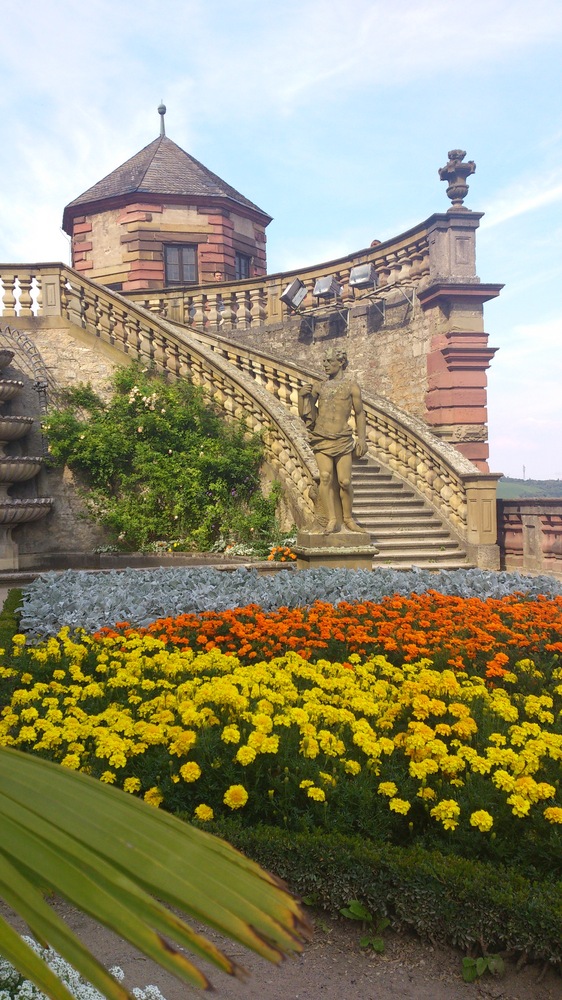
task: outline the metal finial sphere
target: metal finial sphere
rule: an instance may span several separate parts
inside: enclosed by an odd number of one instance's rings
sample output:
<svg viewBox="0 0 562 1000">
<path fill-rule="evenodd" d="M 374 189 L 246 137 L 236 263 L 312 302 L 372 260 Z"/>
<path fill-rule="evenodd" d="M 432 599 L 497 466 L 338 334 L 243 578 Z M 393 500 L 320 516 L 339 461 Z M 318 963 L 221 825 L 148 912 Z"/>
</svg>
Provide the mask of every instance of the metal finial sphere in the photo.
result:
<svg viewBox="0 0 562 1000">
<path fill-rule="evenodd" d="M 158 108 L 158 112 L 161 117 L 160 128 L 160 135 L 163 136 L 165 135 L 165 127 L 164 118 L 166 111 L 166 107 L 162 101 Z"/>
</svg>

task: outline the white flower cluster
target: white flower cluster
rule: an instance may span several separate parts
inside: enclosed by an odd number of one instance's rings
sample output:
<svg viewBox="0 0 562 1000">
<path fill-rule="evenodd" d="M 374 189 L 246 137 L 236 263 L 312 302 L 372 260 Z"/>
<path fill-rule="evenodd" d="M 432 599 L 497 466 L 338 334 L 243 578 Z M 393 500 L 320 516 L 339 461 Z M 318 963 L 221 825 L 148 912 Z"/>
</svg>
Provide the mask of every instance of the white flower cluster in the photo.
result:
<svg viewBox="0 0 562 1000">
<path fill-rule="evenodd" d="M 138 397 L 140 397 L 140 402 L 144 404 L 145 408 L 155 412 L 158 396 L 157 391 L 147 396 L 146 395 L 140 396 L 140 392 L 139 388 L 134 385 L 129 394 L 128 401 L 131 406 L 139 401 Z M 162 407 L 161 412 L 163 415 L 166 411 Z"/>
<path fill-rule="evenodd" d="M 77 971 L 52 949 L 42 947 L 29 936 L 22 939 L 41 957 L 77 1000 L 104 1000 L 103 995 L 81 977 Z M 23 978 L 7 960 L 0 958 L 0 1000 L 49 1000 L 49 998 L 31 982 Z M 143 989 L 135 988 L 131 991 L 137 1000 L 166 1000 L 156 985 L 148 985 Z M 121 982 L 124 978 L 123 970 L 117 966 L 109 970 L 114 978 Z"/>
</svg>

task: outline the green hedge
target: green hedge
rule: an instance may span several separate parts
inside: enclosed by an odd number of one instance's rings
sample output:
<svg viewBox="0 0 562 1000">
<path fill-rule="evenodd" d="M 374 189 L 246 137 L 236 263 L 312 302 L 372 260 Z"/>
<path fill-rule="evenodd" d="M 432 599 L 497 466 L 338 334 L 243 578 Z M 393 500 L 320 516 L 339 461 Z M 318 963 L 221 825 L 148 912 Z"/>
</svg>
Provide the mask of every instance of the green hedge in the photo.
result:
<svg viewBox="0 0 562 1000">
<path fill-rule="evenodd" d="M 531 960 L 545 960 L 554 964 L 562 963 L 562 881 L 530 881 L 513 870 L 429 851 L 419 847 L 401 848 L 328 833 L 295 834 L 269 827 L 243 829 L 231 822 L 214 823 L 211 830 L 286 881 L 293 892 L 334 914 L 353 899 L 359 899 L 374 914 L 388 916 L 396 923 L 409 926 L 424 938 L 451 944 L 464 950 L 476 945 L 488 953 L 503 951 L 526 953 Z"/>
</svg>

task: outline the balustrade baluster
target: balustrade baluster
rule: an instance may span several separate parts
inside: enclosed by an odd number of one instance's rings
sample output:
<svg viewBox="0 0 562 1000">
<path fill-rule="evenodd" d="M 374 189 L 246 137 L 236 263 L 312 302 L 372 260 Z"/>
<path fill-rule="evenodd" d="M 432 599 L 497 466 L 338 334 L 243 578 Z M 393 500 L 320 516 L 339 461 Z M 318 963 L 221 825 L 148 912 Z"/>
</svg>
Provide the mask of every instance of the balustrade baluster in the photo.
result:
<svg viewBox="0 0 562 1000">
<path fill-rule="evenodd" d="M 260 287 L 256 288 L 252 288 L 249 293 L 250 323 L 251 326 L 260 326 L 265 320 L 265 304 L 263 296 L 263 288 Z"/>
<path fill-rule="evenodd" d="M 250 291 L 244 290 L 237 295 L 238 305 L 238 326 L 241 330 L 250 327 L 252 317 L 251 310 Z"/>
<path fill-rule="evenodd" d="M 165 374 L 167 370 L 167 341 L 166 337 L 156 332 L 153 339 L 153 362 L 160 371 Z"/>
<path fill-rule="evenodd" d="M 215 332 L 218 331 L 220 324 L 220 312 L 221 298 L 219 294 L 213 292 L 207 296 L 207 314 L 208 324 L 207 324 L 209 331 Z"/>
<path fill-rule="evenodd" d="M 2 272 L 2 279 L 4 291 L 3 298 L 3 316 L 5 317 L 17 315 L 16 310 L 17 300 L 15 294 L 15 285 L 16 275 L 13 273 Z"/>
<path fill-rule="evenodd" d="M 30 273 L 24 275 L 20 274 L 18 276 L 18 280 L 20 288 L 19 307 L 19 315 L 22 317 L 32 316 L 33 314 L 32 308 L 33 302 L 31 294 L 32 277 Z"/>
<path fill-rule="evenodd" d="M 199 293 L 191 297 L 190 306 L 190 313 L 192 325 L 202 330 L 205 330 L 205 308 L 206 296 Z"/>
</svg>

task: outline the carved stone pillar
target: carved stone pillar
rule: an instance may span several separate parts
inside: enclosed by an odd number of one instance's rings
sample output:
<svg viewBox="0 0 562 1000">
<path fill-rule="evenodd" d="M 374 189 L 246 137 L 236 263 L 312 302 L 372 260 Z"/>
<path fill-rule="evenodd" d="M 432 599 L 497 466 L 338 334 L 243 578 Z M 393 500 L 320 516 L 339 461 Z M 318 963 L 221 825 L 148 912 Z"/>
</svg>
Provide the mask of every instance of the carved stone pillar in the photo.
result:
<svg viewBox="0 0 562 1000">
<path fill-rule="evenodd" d="M 486 373 L 496 349 L 488 347 L 488 335 L 483 329 L 483 303 L 497 296 L 503 286 L 477 283 L 457 284 L 441 282 L 430 286 L 419 293 L 420 306 L 428 313 L 431 338 L 427 362 L 426 418 L 434 433 L 449 441 L 483 472 L 488 472 L 487 381 Z"/>
</svg>

